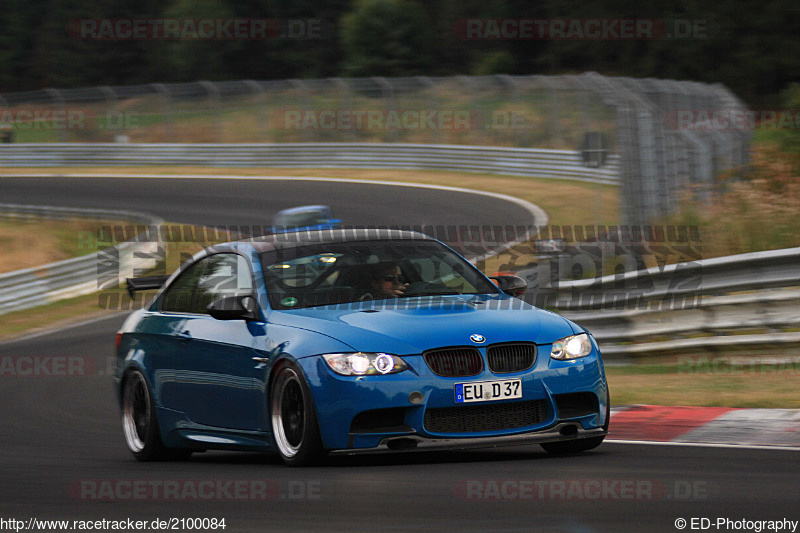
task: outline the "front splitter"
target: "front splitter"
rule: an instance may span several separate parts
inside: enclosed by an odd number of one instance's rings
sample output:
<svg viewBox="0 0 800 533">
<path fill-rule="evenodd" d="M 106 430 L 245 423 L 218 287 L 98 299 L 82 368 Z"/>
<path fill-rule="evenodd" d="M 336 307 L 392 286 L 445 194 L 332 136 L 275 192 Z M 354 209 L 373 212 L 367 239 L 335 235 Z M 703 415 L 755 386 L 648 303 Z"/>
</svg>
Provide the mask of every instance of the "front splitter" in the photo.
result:
<svg viewBox="0 0 800 533">
<path fill-rule="evenodd" d="M 391 452 L 389 453 L 440 450 L 458 450 L 528 445 L 552 442 L 560 442 L 607 435 L 608 431 L 600 428 L 586 430 L 574 423 L 560 423 L 555 426 L 543 431 L 514 435 L 491 437 L 469 438 L 427 438 L 416 435 L 408 435 L 384 438 L 377 447 L 367 448 L 334 450 L 330 451 L 330 455 L 353 455 Z"/>
</svg>

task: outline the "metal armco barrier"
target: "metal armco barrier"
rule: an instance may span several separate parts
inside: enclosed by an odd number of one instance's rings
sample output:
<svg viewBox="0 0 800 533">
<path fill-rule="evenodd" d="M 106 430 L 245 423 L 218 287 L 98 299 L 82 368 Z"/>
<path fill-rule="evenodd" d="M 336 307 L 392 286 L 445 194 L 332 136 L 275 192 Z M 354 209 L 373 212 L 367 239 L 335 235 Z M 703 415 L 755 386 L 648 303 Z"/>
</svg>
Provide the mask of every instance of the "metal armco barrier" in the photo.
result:
<svg viewBox="0 0 800 533">
<path fill-rule="evenodd" d="M 800 247 L 781 250 L 752 253 L 671 265 L 590 280 L 559 282 L 554 286 L 532 287 L 526 299 L 557 310 L 590 330 L 600 342 L 604 355 L 616 360 L 665 354 L 718 352 L 727 355 L 733 349 L 769 345 L 800 345 Z"/>
<path fill-rule="evenodd" d="M 179 165 L 190 166 L 303 168 L 427 169 L 485 173 L 570 180 L 619 185 L 619 156 L 610 156 L 605 166 L 598 168 L 584 167 L 581 152 L 560 150 L 443 145 L 350 143 L 214 144 L 136 144 L 102 143 L 87 144 L 67 143 L 0 145 L 0 166 L 12 167 Z"/>
<path fill-rule="evenodd" d="M 148 252 L 145 247 L 157 247 L 158 243 L 126 242 L 107 250 L 84 256 L 8 273 L 0 274 L 0 315 L 11 312 L 30 308 L 63 299 L 92 293 L 98 290 L 100 281 L 98 266 L 109 259 L 118 261 L 116 268 L 121 273 L 154 266 L 154 259 L 136 258 L 136 251 Z M 35 218 L 58 219 L 76 218 L 123 221 L 138 225 L 157 225 L 164 222 L 159 218 L 139 213 L 88 209 L 0 204 L 0 218 L 25 219 Z"/>
<path fill-rule="evenodd" d="M 740 291 L 758 291 L 766 289 L 791 287 L 800 285 L 800 247 L 781 250 L 759 252 L 673 264 L 598 278 L 572 281 L 540 282 L 531 271 L 523 275 L 535 289 L 537 304 L 565 311 L 624 308 L 629 309 L 656 309 L 680 306 L 682 302 L 690 303 L 708 295 L 722 295 Z"/>
</svg>

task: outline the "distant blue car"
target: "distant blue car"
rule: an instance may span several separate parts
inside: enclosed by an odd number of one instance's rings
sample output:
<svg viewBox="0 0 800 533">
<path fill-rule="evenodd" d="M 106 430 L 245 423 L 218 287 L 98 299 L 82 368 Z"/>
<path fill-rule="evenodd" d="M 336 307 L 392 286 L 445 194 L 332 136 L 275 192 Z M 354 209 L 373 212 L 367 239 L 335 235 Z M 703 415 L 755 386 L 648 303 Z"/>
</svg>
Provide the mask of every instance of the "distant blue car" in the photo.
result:
<svg viewBox="0 0 800 533">
<path fill-rule="evenodd" d="M 300 231 L 333 229 L 343 221 L 333 218 L 332 210 L 329 206 L 321 205 L 308 205 L 306 206 L 300 206 L 279 211 L 273 218 L 273 233 L 280 233 L 290 231 Z"/>
<path fill-rule="evenodd" d="M 609 393 L 598 345 L 583 328 L 556 314 L 536 308 L 512 296 L 521 294 L 527 286 L 521 278 L 500 275 L 493 281 L 441 242 L 416 232 L 385 230 L 333 230 L 279 234 L 215 246 L 194 256 L 171 276 L 128 279 L 129 291 L 159 289 L 151 305 L 130 315 L 118 333 L 116 387 L 126 444 L 139 461 L 184 457 L 195 451 L 215 449 L 277 451 L 289 466 L 314 463 L 327 453 L 352 453 L 393 450 L 485 447 L 537 443 L 550 453 L 572 453 L 597 447 L 603 440 L 609 424 Z"/>
</svg>

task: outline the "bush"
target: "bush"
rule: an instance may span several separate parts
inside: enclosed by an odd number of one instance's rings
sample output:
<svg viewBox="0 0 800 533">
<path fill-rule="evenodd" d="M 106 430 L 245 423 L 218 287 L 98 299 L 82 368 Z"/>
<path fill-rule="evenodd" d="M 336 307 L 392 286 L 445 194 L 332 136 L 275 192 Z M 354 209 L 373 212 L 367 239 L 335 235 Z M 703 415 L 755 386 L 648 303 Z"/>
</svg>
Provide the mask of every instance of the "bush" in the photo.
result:
<svg viewBox="0 0 800 533">
<path fill-rule="evenodd" d="M 688 193 L 683 200 L 681 212 L 667 223 L 700 226 L 704 258 L 800 246 L 800 179 L 798 175 L 798 155 L 784 149 L 781 144 L 770 142 L 754 143 L 749 168 L 719 178 L 715 191 L 706 202 L 690 198 Z"/>
</svg>

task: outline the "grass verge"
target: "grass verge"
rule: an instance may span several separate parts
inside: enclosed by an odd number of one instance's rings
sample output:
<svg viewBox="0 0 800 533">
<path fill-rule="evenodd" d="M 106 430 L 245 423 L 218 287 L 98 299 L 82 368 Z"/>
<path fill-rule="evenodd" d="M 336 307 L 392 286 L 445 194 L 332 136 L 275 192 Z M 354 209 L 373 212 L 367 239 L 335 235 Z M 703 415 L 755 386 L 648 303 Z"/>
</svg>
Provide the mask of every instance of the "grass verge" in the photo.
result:
<svg viewBox="0 0 800 533">
<path fill-rule="evenodd" d="M 98 228 L 109 226 L 113 222 L 77 221 L 69 223 L 58 221 L 26 224 L 22 225 L 10 224 L 6 227 L 0 226 L 0 244 L 6 238 L 12 241 L 29 238 L 29 247 L 0 257 L 6 259 L 6 264 L 12 264 L 9 258 L 16 259 L 12 269 L 25 268 L 24 264 L 31 262 L 33 257 L 37 262 L 29 266 L 35 266 L 76 256 L 93 253 L 118 243 L 113 236 L 104 231 L 99 238 Z M 38 332 L 137 308 L 131 306 L 126 290 L 121 288 L 107 288 L 92 294 L 47 303 L 39 306 L 2 315 L 0 322 L 0 341 Z M 142 275 L 157 275 L 170 274 L 180 266 L 181 262 L 206 246 L 229 240 L 229 236 L 223 232 L 217 232 L 223 239 L 215 241 L 170 242 L 163 246 L 167 256 L 155 265 L 152 270 Z M 190 233 L 207 235 L 198 231 L 199 227 L 191 227 Z M 114 271 L 113 275 L 124 274 Z"/>
<path fill-rule="evenodd" d="M 800 408 L 800 360 L 774 364 L 759 362 L 742 365 L 729 365 L 721 359 L 715 360 L 701 357 L 686 360 L 676 365 L 643 365 L 612 367 L 606 369 L 613 405 L 643 404 L 740 407 L 757 408 Z"/>
<path fill-rule="evenodd" d="M 113 222 L 100 222 L 92 220 L 71 219 L 67 220 L 48 220 L 37 218 L 0 218 L 0 273 L 40 266 L 49 263 L 97 252 L 94 236 L 102 225 L 113 224 Z"/>
<path fill-rule="evenodd" d="M 154 167 L 117 167 L 17 168 L 4 172 L 9 175 L 44 174 L 56 176 L 73 174 L 116 175 L 134 176 L 141 175 L 156 175 L 168 177 L 178 175 L 210 175 L 320 177 L 347 178 L 357 180 L 375 180 L 402 183 L 415 183 L 466 188 L 509 195 L 526 200 L 539 206 L 547 213 L 550 226 L 577 226 L 616 225 L 618 217 L 618 188 L 613 186 L 558 180 L 485 174 L 414 170 L 346 169 L 225 168 L 218 168 L 182 166 Z M 478 266 L 486 272 L 511 269 L 516 266 L 521 267 L 535 261 L 532 243 L 522 243 L 507 252 L 495 257 Z"/>
<path fill-rule="evenodd" d="M 34 308 L 17 311 L 3 315 L 0 321 L 0 341 L 12 339 L 17 337 L 55 329 L 79 322 L 107 316 L 115 311 L 100 309 L 99 304 L 99 292 L 87 295 L 70 298 L 38 306 Z M 113 346 L 113 340 L 109 346 Z"/>
</svg>

